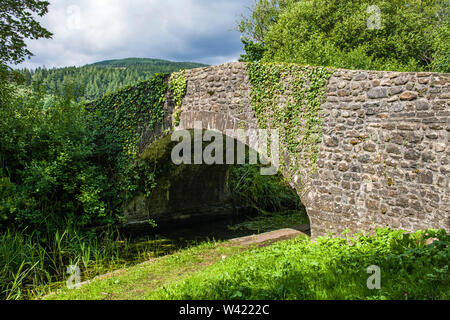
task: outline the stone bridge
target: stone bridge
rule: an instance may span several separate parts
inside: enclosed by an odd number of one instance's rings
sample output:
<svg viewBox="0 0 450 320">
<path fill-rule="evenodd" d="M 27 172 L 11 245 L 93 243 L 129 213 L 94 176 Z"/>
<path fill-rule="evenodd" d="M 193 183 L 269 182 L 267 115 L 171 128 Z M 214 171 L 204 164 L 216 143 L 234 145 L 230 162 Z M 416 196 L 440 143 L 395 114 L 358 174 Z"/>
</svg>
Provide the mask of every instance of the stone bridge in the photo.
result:
<svg viewBox="0 0 450 320">
<path fill-rule="evenodd" d="M 449 172 L 450 102 L 449 74 L 427 73 L 410 73 L 346 70 L 330 70 L 331 74 L 326 83 L 320 114 L 322 119 L 321 137 L 314 163 L 299 149 L 297 159 L 290 159 L 285 152 L 287 166 L 281 170 L 293 188 L 297 190 L 310 218 L 313 237 L 330 233 L 340 233 L 349 228 L 351 232 L 372 230 L 381 227 L 401 228 L 410 231 L 429 228 L 443 228 L 450 232 Z M 144 154 L 174 127 L 174 113 L 179 119 L 178 128 L 193 129 L 195 121 L 200 121 L 204 129 L 216 130 L 226 134 L 226 129 L 259 128 L 261 124 L 251 106 L 251 84 L 246 63 L 231 63 L 223 65 L 186 70 L 187 90 L 178 111 L 174 111 L 175 105 L 171 92 L 167 92 L 164 123 L 160 127 L 146 131 L 140 143 L 140 150 Z M 283 96 L 278 103 L 285 108 L 289 100 Z M 303 133 L 299 129 L 298 138 L 303 139 Z"/>
</svg>

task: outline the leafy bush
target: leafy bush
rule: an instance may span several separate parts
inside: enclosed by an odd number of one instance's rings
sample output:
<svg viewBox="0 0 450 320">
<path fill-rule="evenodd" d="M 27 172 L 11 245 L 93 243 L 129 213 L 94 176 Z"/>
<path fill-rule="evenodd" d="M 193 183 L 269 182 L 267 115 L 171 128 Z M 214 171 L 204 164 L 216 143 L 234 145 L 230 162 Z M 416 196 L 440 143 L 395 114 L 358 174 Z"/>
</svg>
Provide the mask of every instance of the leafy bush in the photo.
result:
<svg viewBox="0 0 450 320">
<path fill-rule="evenodd" d="M 448 7 L 443 1 L 431 0 L 422 1 L 386 0 L 369 1 L 365 0 L 356 1 L 350 0 L 340 1 L 315 0 L 311 1 L 298 1 L 283 10 L 281 14 L 271 25 L 264 37 L 265 50 L 264 61 L 291 62 L 302 64 L 328 66 L 351 69 L 363 69 L 409 71 L 431 70 L 448 72 Z M 380 28 L 369 28 L 368 24 L 376 15 L 375 11 L 368 10 L 370 6 L 377 6 L 380 10 Z"/>
<path fill-rule="evenodd" d="M 38 84 L 34 91 L 29 88 L 21 88 L 9 81 L 12 73 L 1 67 L 0 72 L 0 251 L 0 297 L 11 299 L 37 294 L 36 290 L 50 281 L 62 280 L 65 266 L 95 261 L 94 265 L 97 271 L 123 253 L 108 234 L 96 233 L 95 228 L 107 229 L 120 223 L 124 206 L 139 193 L 149 193 L 154 186 L 154 168 L 137 157 L 136 144 L 146 125 L 156 125 L 162 121 L 164 100 L 166 89 L 166 75 L 157 75 L 148 81 L 124 88 L 87 105 L 76 101 L 78 86 L 68 83 L 56 95 L 47 95 Z"/>
<path fill-rule="evenodd" d="M 140 192 L 149 193 L 154 185 L 154 169 L 147 163 L 137 158 L 136 143 L 142 131 L 143 124 L 155 125 L 162 121 L 164 98 L 166 90 L 166 79 L 164 75 L 157 75 L 148 81 L 127 87 L 90 104 L 86 107 L 81 103 L 75 102 L 75 89 L 68 84 L 56 95 L 48 96 L 37 88 L 36 92 L 26 89 L 5 86 L 5 95 L 0 113 L 0 227 L 14 226 L 20 230 L 27 228 L 31 231 L 47 232 L 56 229 L 64 229 L 68 226 L 79 228 L 102 225 L 110 225 L 117 221 L 125 205 Z"/>
<path fill-rule="evenodd" d="M 263 43 L 261 43 L 255 42 L 249 39 L 242 38 L 241 40 L 244 45 L 244 48 L 245 54 L 242 54 L 239 59 L 240 62 L 257 62 L 263 59 L 266 49 Z"/>
<path fill-rule="evenodd" d="M 436 38 L 433 43 L 433 47 L 435 52 L 432 63 L 432 70 L 438 72 L 450 72 L 450 40 L 449 42 L 450 36 L 450 19 L 447 19 L 446 24 L 442 25 L 440 29 L 436 34 Z"/>
<path fill-rule="evenodd" d="M 0 111 L 0 228 L 12 225 L 20 229 L 43 230 L 71 224 L 78 226 L 87 226 L 96 223 L 104 224 L 110 221 L 106 211 L 104 193 L 108 186 L 107 178 L 93 158 L 96 153 L 87 114 L 82 105 L 71 101 L 70 88 L 67 88 L 65 96 L 50 97 L 50 107 L 44 107 L 45 101 L 49 102 L 43 95 L 26 89 L 12 94 L 9 100 L 4 102 Z"/>
<path fill-rule="evenodd" d="M 449 299 L 450 287 L 448 268 L 448 262 L 450 257 L 449 236 L 444 230 L 429 230 L 410 234 L 403 231 L 394 231 L 387 229 L 379 229 L 375 237 L 361 234 L 346 238 L 319 237 L 315 243 L 304 237 L 249 251 L 226 259 L 202 272 L 158 290 L 152 297 L 158 299 L 186 299 L 203 300 L 254 299 L 258 300 L 273 299 L 390 299 Z M 368 275 L 367 268 L 374 265 L 381 269 L 381 290 L 370 290 L 367 286 Z M 432 238 L 438 238 L 434 243 L 426 245 L 425 241 Z"/>
</svg>

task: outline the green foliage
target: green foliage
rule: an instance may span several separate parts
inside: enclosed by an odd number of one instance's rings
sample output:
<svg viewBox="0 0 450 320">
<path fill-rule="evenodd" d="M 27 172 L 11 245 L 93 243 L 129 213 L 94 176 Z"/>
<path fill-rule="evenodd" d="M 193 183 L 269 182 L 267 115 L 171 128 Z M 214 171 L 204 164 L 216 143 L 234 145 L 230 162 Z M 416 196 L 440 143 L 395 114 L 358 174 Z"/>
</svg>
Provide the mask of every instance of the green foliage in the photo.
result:
<svg viewBox="0 0 450 320">
<path fill-rule="evenodd" d="M 18 87 L 8 81 L 11 75 L 7 69 L 0 76 L 5 80 L 1 82 L 0 135 L 0 230 L 4 231 L 0 238 L 0 295 L 5 298 L 14 299 L 39 294 L 36 290 L 50 281 L 62 280 L 66 266 L 84 263 L 89 275 L 105 271 L 104 266 L 122 257 L 123 252 L 111 238 L 99 236 L 108 243 L 98 243 L 90 230 L 117 225 L 121 220 L 124 207 L 138 194 L 149 194 L 155 185 L 155 167 L 137 157 L 137 142 L 148 126 L 153 128 L 162 122 L 164 115 L 163 110 L 168 79 L 165 75 L 157 74 L 149 80 L 107 95 L 101 99 L 85 105 L 76 101 L 78 86 L 67 83 L 54 95 L 49 95 L 38 85 L 34 91 L 29 88 Z M 58 230 L 83 230 L 62 232 Z"/>
<path fill-rule="evenodd" d="M 256 232 L 264 232 L 307 224 L 309 224 L 309 220 L 305 208 L 302 204 L 297 192 L 289 185 L 280 173 L 271 176 L 261 175 L 261 165 L 253 165 L 249 164 L 249 155 L 247 150 L 246 160 L 244 165 L 236 165 L 231 168 L 228 178 L 228 185 L 230 189 L 233 200 L 233 205 L 238 208 L 252 208 L 259 212 L 257 216 L 233 226 L 229 226 L 229 230 L 240 230 Z"/>
<path fill-rule="evenodd" d="M 0 64 L 0 106 L 4 106 L 8 104 L 11 98 L 12 91 L 12 85 L 9 80 L 11 74 L 9 69 L 6 65 Z"/>
<path fill-rule="evenodd" d="M 433 48 L 435 53 L 433 59 L 431 66 L 431 70 L 438 72 L 446 72 L 446 73 L 450 72 L 450 40 L 449 42 L 450 36 L 450 20 L 447 20 L 440 28 L 436 34 L 436 38 L 433 44 Z"/>
<path fill-rule="evenodd" d="M 45 97 L 43 93 L 34 93 L 27 89 L 14 91 L 11 84 L 9 98 L 3 101 L 0 110 L 0 228 L 14 226 L 20 229 L 27 228 L 41 232 L 50 232 L 59 226 L 73 225 L 83 227 L 95 224 L 104 224 L 111 223 L 111 216 L 106 209 L 106 192 L 109 188 L 109 183 L 100 166 L 94 159 L 96 153 L 88 115 L 81 104 L 74 103 L 71 89 L 67 86 L 64 96 Z"/>
<path fill-rule="evenodd" d="M 301 206 L 300 200 L 296 192 L 289 186 L 285 183 L 281 175 L 267 176 L 261 175 L 260 170 L 260 166 L 256 165 L 244 164 L 246 165 L 237 165 L 232 168 L 229 175 L 229 184 L 235 205 L 242 207 L 253 208 L 257 210 L 261 213 L 277 212 L 289 209 L 299 209 Z"/>
<path fill-rule="evenodd" d="M 264 56 L 265 50 L 264 44 L 260 43 L 253 42 L 253 41 L 249 39 L 241 38 L 242 43 L 244 44 L 244 48 L 245 54 L 241 54 L 239 60 L 241 62 L 256 62 L 262 60 L 263 56 Z"/>
<path fill-rule="evenodd" d="M 109 168 L 108 177 L 113 184 L 116 195 L 116 201 L 110 206 L 119 213 L 127 203 L 139 194 L 149 194 L 155 185 L 155 169 L 148 162 L 141 160 L 138 156 L 137 143 L 148 126 L 154 128 L 163 121 L 165 96 L 167 88 L 167 77 L 162 74 L 157 74 L 151 79 L 106 95 L 100 99 L 90 103 L 88 107 L 96 124 L 94 130 L 95 142 L 99 150 L 99 156 L 104 167 Z"/>
<path fill-rule="evenodd" d="M 448 268 L 448 262 L 450 257 L 449 236 L 444 230 L 435 230 L 423 231 L 412 234 L 381 228 L 374 237 L 361 234 L 346 239 L 326 237 L 318 238 L 316 242 L 311 242 L 308 238 L 303 237 L 262 248 L 255 249 L 226 259 L 197 274 L 166 286 L 152 294 L 152 299 L 221 300 L 237 299 L 242 300 L 277 300 L 281 299 L 294 300 L 332 300 L 391 299 L 396 300 L 411 299 L 449 299 L 450 286 Z M 368 275 L 367 268 L 373 264 L 381 268 L 381 290 L 370 290 L 367 286 Z M 438 238 L 433 244 L 425 245 L 425 239 Z"/>
<path fill-rule="evenodd" d="M 280 129 L 280 144 L 286 146 L 288 154 L 290 159 L 298 159 L 301 152 L 305 160 L 313 166 L 317 160 L 318 146 L 322 137 L 322 120 L 320 112 L 320 107 L 324 98 L 326 83 L 330 75 L 330 70 L 319 67 L 303 67 L 291 64 L 253 63 L 247 63 L 250 82 L 252 86 L 251 93 L 251 107 L 255 112 L 260 128 Z M 289 98 L 287 106 L 279 106 L 280 97 Z"/>
<path fill-rule="evenodd" d="M 174 100 L 175 104 L 175 108 L 173 118 L 173 123 L 175 127 L 179 125 L 181 110 L 182 99 L 183 99 L 186 93 L 187 87 L 187 81 L 184 70 L 176 73 L 172 73 L 169 82 L 169 87 L 172 93 Z"/>
<path fill-rule="evenodd" d="M 33 92 L 29 88 L 16 89 L 10 85 L 5 85 L 5 97 L 0 113 L 0 228 L 14 227 L 39 232 L 51 232 L 56 229 L 65 229 L 67 225 L 78 228 L 112 224 L 119 221 L 125 205 L 138 194 L 148 194 L 155 185 L 155 169 L 148 163 L 137 158 L 136 143 L 147 126 L 155 126 L 163 120 L 163 110 L 167 79 L 165 75 L 158 74 L 146 82 L 142 82 L 105 96 L 87 106 L 74 102 L 76 94 L 68 84 L 61 91 L 62 95 L 50 96 L 41 91 Z"/>
<path fill-rule="evenodd" d="M 50 69 L 42 68 L 38 68 L 35 70 L 29 70 L 25 69 L 20 71 L 26 80 L 25 86 L 34 86 L 38 83 L 45 88 L 48 93 L 52 94 L 56 92 L 60 92 L 66 83 L 72 83 L 77 89 L 77 97 L 90 101 L 100 98 L 106 93 L 110 93 L 137 82 L 151 79 L 156 73 L 169 73 L 176 72 L 180 70 L 206 66 L 202 64 L 185 62 L 171 62 L 166 60 L 137 58 L 130 58 L 126 59 L 102 61 L 94 64 L 81 67 L 71 67 Z"/>
<path fill-rule="evenodd" d="M 264 61 L 287 62 L 302 64 L 328 66 L 351 69 L 395 70 L 399 71 L 446 70 L 439 61 L 448 57 L 448 39 L 445 35 L 446 29 L 442 26 L 444 22 L 448 23 L 448 8 L 443 1 L 430 0 L 422 1 L 386 0 L 366 1 L 354 1 L 350 0 L 340 1 L 314 0 L 312 1 L 301 1 L 290 6 L 271 27 L 264 38 L 266 50 Z M 374 5 L 380 8 L 381 28 L 368 28 L 368 22 L 377 14 L 367 9 Z M 439 60 L 433 63 L 434 58 Z"/>
<path fill-rule="evenodd" d="M 280 16 L 291 4 L 300 1 L 298 0 L 255 0 L 253 6 L 249 8 L 250 12 L 249 16 L 242 15 L 238 25 L 238 30 L 247 37 L 256 42 L 255 44 L 264 42 L 266 34 L 273 24 L 277 22 Z"/>
<path fill-rule="evenodd" d="M 17 64 L 24 61 L 25 58 L 33 54 L 26 48 L 25 39 L 51 38 L 52 34 L 40 25 L 36 20 L 36 16 L 43 17 L 48 11 L 49 2 L 36 0 L 2 0 L 0 8 L 0 64 L 13 63 Z"/>
</svg>

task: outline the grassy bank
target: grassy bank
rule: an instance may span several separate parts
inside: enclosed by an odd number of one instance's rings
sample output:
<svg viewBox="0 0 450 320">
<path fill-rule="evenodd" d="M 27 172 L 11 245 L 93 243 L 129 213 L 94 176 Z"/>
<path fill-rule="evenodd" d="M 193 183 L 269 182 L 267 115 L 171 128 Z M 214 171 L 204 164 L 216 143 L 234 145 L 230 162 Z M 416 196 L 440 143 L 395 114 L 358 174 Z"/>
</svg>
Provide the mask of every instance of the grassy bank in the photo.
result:
<svg viewBox="0 0 450 320">
<path fill-rule="evenodd" d="M 251 248 L 245 252 L 238 248 L 210 243 L 174 254 L 151 262 L 124 270 L 121 274 L 107 279 L 95 281 L 77 290 L 66 289 L 48 298 L 56 299 L 235 299 L 450 299 L 450 286 L 448 276 L 448 263 L 450 255 L 449 236 L 443 231 L 430 231 L 411 234 L 381 228 L 374 237 L 361 235 L 349 239 L 321 238 L 312 243 L 307 236 L 261 248 Z M 368 290 L 367 281 L 371 275 L 367 273 L 367 268 L 374 265 L 379 266 L 381 274 L 381 290 Z M 439 239 L 431 244 L 425 244 L 428 238 Z"/>
<path fill-rule="evenodd" d="M 10 230 L 0 235 L 0 299 L 34 299 L 65 285 L 65 281 L 68 277 L 67 270 L 68 266 L 75 266 L 80 269 L 83 281 L 116 269 L 134 265 L 152 258 L 171 253 L 179 249 L 167 239 L 152 239 L 135 243 L 128 239 L 121 238 L 117 231 L 106 231 L 99 234 L 88 234 L 70 230 L 44 235 L 35 234 L 30 235 L 20 232 Z"/>
<path fill-rule="evenodd" d="M 118 300 L 127 299 L 145 299 L 148 294 L 153 292 L 161 287 L 186 278 L 204 270 L 209 266 L 222 261 L 223 257 L 229 257 L 241 252 L 242 248 L 237 246 L 232 246 L 214 242 L 205 242 L 200 245 L 186 249 L 176 253 L 149 261 L 123 270 L 117 271 L 116 275 L 108 276 L 104 279 L 98 280 L 94 280 L 78 289 L 72 290 L 65 288 L 59 290 L 54 294 L 49 295 L 44 299 L 51 300 L 106 300 L 114 299 Z"/>
<path fill-rule="evenodd" d="M 210 239 L 222 239 L 263 232 L 300 225 L 308 221 L 305 211 L 288 211 L 287 212 L 275 213 L 244 219 L 239 224 L 230 224 L 226 221 L 215 222 L 212 233 L 197 234 L 202 226 L 196 225 L 194 229 L 159 234 L 161 230 L 155 229 L 152 235 L 144 235 L 137 238 L 126 238 L 117 231 L 112 230 L 100 232 L 81 232 L 68 229 L 61 232 L 42 234 L 35 233 L 31 234 L 10 230 L 0 234 L 0 299 L 29 299 L 38 298 L 50 292 L 66 286 L 66 279 L 70 276 L 67 272 L 68 266 L 77 266 L 81 272 L 81 281 L 89 280 L 97 276 L 119 269 L 129 267 L 148 260 L 170 254 L 187 247 L 204 243 L 207 248 Z"/>
</svg>

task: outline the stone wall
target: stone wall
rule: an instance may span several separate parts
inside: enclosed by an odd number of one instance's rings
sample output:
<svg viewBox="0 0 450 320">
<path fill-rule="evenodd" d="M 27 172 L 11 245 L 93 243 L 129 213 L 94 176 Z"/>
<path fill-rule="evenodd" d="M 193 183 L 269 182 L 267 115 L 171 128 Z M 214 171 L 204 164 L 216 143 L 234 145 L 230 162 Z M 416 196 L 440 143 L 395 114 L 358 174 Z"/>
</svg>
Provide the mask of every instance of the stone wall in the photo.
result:
<svg viewBox="0 0 450 320">
<path fill-rule="evenodd" d="M 317 219 L 317 229 L 322 233 L 331 229 L 339 232 L 348 227 L 355 230 L 370 229 L 376 226 L 389 226 L 413 231 L 428 228 L 444 228 L 450 231 L 449 168 L 450 97 L 449 75 L 428 73 L 406 73 L 338 70 L 332 76 L 327 87 L 327 102 L 323 105 L 324 115 L 323 143 L 320 148 L 318 179 L 314 181 L 315 188 L 314 201 L 317 205 L 312 213 Z"/>
<path fill-rule="evenodd" d="M 444 228 L 450 232 L 449 167 L 450 102 L 449 74 L 335 70 L 329 80 L 326 89 L 326 101 L 322 104 L 323 134 L 315 170 L 300 161 L 294 161 L 298 174 L 289 178 L 292 186 L 297 189 L 310 217 L 313 236 L 323 235 L 332 232 L 372 230 L 387 226 L 411 231 L 428 228 Z M 183 100 L 179 128 L 193 129 L 195 121 L 201 121 L 204 129 L 213 129 L 225 133 L 225 129 L 258 128 L 258 122 L 250 105 L 250 85 L 245 64 L 232 63 L 223 65 L 189 70 L 185 72 L 188 82 L 186 95 Z M 170 128 L 173 104 L 169 93 L 166 106 L 167 118 L 160 131 Z M 158 137 L 158 133 L 152 132 L 146 135 L 154 138 L 141 142 L 144 150 Z"/>
</svg>

